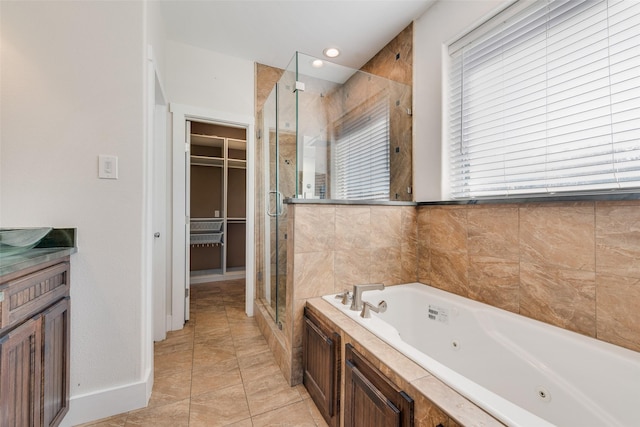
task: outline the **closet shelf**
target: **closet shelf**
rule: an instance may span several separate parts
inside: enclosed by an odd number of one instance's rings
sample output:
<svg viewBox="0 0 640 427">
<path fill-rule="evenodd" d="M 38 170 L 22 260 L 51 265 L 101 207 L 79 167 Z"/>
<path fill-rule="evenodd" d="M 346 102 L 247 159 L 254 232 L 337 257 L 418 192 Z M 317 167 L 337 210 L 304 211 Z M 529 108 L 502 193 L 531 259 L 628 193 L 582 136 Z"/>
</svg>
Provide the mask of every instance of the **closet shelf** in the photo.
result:
<svg viewBox="0 0 640 427">
<path fill-rule="evenodd" d="M 220 148 L 224 146 L 224 138 L 216 136 L 207 135 L 201 134 L 195 134 L 191 133 L 190 136 L 190 140 L 192 144 L 194 144 L 212 147 L 220 147 Z"/>
<path fill-rule="evenodd" d="M 247 162 L 246 160 L 232 159 L 228 159 L 228 167 L 231 168 L 237 168 L 246 169 Z"/>
<path fill-rule="evenodd" d="M 224 159 L 222 158 L 205 156 L 197 155 L 191 155 L 190 157 L 191 161 L 191 165 L 202 166 L 207 166 L 224 167 Z"/>
<path fill-rule="evenodd" d="M 223 224 L 223 220 L 213 220 L 209 221 L 195 220 L 190 220 L 190 230 L 192 234 L 195 233 L 218 232 L 222 229 Z"/>
<path fill-rule="evenodd" d="M 222 239 L 223 233 L 190 233 L 190 245 L 209 244 L 222 244 Z"/>
</svg>

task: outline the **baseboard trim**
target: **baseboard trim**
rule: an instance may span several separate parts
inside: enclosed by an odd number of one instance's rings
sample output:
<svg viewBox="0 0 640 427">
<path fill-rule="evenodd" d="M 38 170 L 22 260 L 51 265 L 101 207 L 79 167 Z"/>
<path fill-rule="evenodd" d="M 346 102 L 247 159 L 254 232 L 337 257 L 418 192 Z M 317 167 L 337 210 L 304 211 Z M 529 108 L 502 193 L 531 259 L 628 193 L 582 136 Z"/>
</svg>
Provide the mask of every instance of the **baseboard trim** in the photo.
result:
<svg viewBox="0 0 640 427">
<path fill-rule="evenodd" d="M 246 278 L 245 271 L 240 271 L 238 272 L 228 272 L 225 274 L 217 274 L 195 275 L 191 276 L 189 281 L 190 285 L 195 284 L 199 284 L 212 282 L 232 280 Z"/>
<path fill-rule="evenodd" d="M 89 422 L 146 407 L 148 403 L 148 395 L 153 383 L 153 378 L 151 372 L 146 379 L 147 380 L 114 388 L 77 396 L 72 396 L 70 400 L 70 406 L 69 411 L 61 423 L 59 427 L 69 427 Z"/>
</svg>

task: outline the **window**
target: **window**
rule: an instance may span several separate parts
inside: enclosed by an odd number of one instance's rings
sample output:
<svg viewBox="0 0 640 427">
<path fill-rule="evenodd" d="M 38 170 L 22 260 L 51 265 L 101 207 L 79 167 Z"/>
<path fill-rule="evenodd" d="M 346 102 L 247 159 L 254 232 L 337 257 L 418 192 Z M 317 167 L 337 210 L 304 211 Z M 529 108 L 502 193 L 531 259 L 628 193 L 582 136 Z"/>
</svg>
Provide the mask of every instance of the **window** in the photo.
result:
<svg viewBox="0 0 640 427">
<path fill-rule="evenodd" d="M 336 139 L 334 155 L 335 187 L 335 198 L 347 200 L 389 200 L 390 172 L 389 147 L 389 112 L 388 101 L 387 97 L 382 97 L 372 105 L 362 111 L 349 113 L 336 128 Z"/>
<path fill-rule="evenodd" d="M 449 187 L 451 198 L 497 197 L 578 192 L 596 193 L 640 188 L 640 2 L 628 0 L 546 0 L 533 2 L 518 2 L 450 46 L 449 93 Z"/>
</svg>

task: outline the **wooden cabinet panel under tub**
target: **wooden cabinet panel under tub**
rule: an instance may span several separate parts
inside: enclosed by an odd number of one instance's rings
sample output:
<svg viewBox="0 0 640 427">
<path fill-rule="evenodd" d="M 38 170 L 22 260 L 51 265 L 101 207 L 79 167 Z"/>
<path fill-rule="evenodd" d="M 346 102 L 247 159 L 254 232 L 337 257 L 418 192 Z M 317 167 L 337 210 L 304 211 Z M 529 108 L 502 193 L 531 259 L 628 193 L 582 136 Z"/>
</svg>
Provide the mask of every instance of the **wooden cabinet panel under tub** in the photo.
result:
<svg viewBox="0 0 640 427">
<path fill-rule="evenodd" d="M 342 402 L 344 409 L 344 427 L 390 426 L 397 427 L 412 427 L 414 423 L 413 411 L 414 407 L 414 402 L 405 392 L 401 390 L 353 348 L 352 344 L 346 344 L 345 349 L 345 392 Z"/>
<path fill-rule="evenodd" d="M 337 427 L 339 423 L 340 349 L 340 335 L 330 330 L 327 326 L 311 313 L 305 310 L 303 336 L 303 383 L 326 422 L 331 427 Z"/>
</svg>

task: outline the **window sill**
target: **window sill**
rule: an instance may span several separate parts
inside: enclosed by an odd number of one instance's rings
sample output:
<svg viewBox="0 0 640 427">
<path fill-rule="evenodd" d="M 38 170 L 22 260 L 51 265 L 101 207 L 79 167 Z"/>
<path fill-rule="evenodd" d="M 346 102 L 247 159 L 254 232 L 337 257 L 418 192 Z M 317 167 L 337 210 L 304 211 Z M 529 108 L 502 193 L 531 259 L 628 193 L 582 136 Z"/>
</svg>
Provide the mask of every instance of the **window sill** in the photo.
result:
<svg viewBox="0 0 640 427">
<path fill-rule="evenodd" d="M 322 199 L 310 199 L 290 198 L 286 198 L 283 203 L 290 204 L 301 204 L 340 205 L 373 205 L 396 206 L 416 206 L 416 202 L 406 201 L 394 201 L 372 200 L 344 200 Z"/>
<path fill-rule="evenodd" d="M 618 192 L 620 193 L 598 194 L 580 194 L 545 196 L 523 196 L 503 198 L 483 198 L 418 202 L 417 206 L 459 205 L 511 204 L 540 203 L 575 202 L 604 201 L 629 201 L 640 200 L 640 192 Z"/>
</svg>

